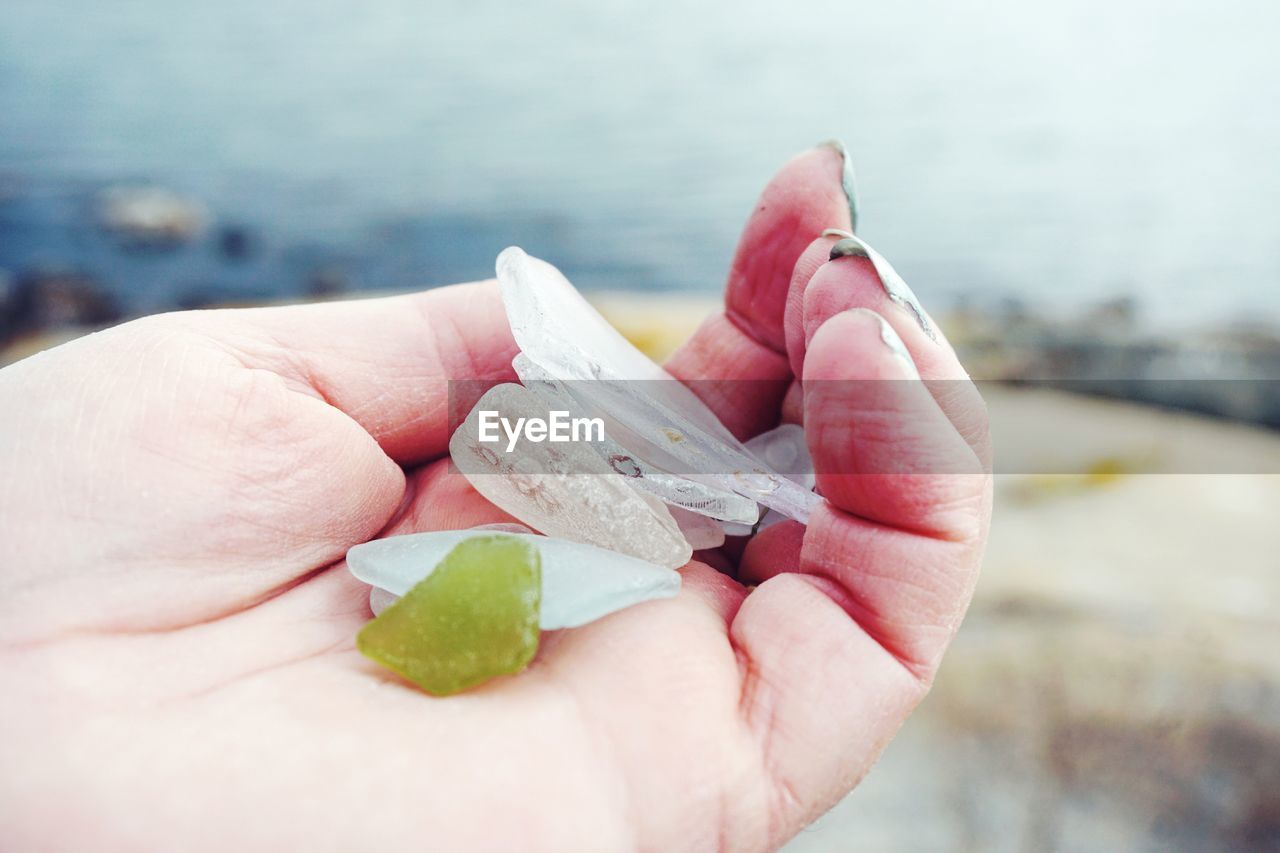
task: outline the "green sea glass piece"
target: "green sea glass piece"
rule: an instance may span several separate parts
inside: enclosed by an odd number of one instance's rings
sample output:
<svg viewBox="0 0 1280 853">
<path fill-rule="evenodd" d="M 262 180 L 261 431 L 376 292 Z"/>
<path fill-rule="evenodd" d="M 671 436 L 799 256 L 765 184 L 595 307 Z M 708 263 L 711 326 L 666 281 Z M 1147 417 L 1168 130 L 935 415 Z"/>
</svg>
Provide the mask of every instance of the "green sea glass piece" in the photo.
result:
<svg viewBox="0 0 1280 853">
<path fill-rule="evenodd" d="M 498 676 L 520 672 L 534 656 L 538 647 L 541 594 L 541 567 L 538 549 L 522 537 L 498 534 L 467 539 L 448 552 L 434 570 L 359 632 L 356 644 L 361 653 L 407 678 L 429 693 L 440 696 L 453 694 Z"/>
</svg>

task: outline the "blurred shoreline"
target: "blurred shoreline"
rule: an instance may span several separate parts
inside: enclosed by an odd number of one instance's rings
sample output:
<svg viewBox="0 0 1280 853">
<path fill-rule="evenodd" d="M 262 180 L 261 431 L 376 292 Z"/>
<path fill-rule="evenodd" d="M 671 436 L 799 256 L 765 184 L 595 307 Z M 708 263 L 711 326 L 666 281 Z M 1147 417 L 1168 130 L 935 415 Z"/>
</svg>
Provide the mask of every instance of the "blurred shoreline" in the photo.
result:
<svg viewBox="0 0 1280 853">
<path fill-rule="evenodd" d="M 1130 301 L 1120 300 L 1091 308 L 1075 319 L 1043 315 L 1022 303 L 961 307 L 936 315 L 973 378 L 1015 386 L 1052 388 L 1078 395 L 1110 398 L 1220 418 L 1280 430 L 1280 330 L 1261 325 L 1222 324 L 1197 333 L 1175 337 L 1140 330 Z M 127 312 L 86 272 L 48 268 L 10 274 L 0 268 L 0 367 L 93 330 L 141 316 Z M 647 351 L 662 356 L 677 347 L 719 303 L 715 297 L 699 294 L 592 291 L 586 294 L 608 318 Z M 301 293 L 272 298 L 218 299 L 212 295 L 190 297 L 163 310 L 291 303 L 342 298 L 370 298 L 408 290 L 356 290 L 341 269 L 316 269 Z M 252 239 L 223 235 L 223 244 Z"/>
<path fill-rule="evenodd" d="M 198 198 L 152 183 L 113 183 L 42 194 L 0 174 L 0 365 L 83 332 L 158 311 L 366 296 L 489 277 L 488 260 L 509 240 L 553 259 L 585 292 L 610 309 L 609 316 L 652 344 L 675 346 L 715 304 L 718 296 L 706 291 L 648 290 L 657 279 L 639 267 L 583 254 L 575 238 L 546 222 L 481 223 L 407 219 L 381 227 L 381 238 L 357 254 L 321 243 L 286 245 L 283 236 L 219 215 Z M 951 303 L 926 299 L 975 379 L 1052 387 L 1079 394 L 1117 398 L 1280 429 L 1280 326 L 1265 320 L 1241 321 L 1207 318 L 1199 329 L 1174 332 L 1149 329 L 1136 296 L 1124 295 L 1064 312 L 1035 299 L 976 293 Z"/>
</svg>

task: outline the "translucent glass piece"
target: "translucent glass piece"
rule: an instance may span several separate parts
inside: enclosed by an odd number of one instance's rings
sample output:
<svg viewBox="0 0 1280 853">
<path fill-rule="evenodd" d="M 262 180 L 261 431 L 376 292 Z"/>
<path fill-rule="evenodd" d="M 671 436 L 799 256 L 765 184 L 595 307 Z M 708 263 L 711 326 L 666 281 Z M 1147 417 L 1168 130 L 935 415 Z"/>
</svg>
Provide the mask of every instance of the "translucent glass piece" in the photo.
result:
<svg viewBox="0 0 1280 853">
<path fill-rule="evenodd" d="M 630 485 L 671 505 L 720 520 L 753 524 L 759 516 L 759 508 L 754 501 L 728 490 L 717 488 L 662 471 L 610 438 L 610 433 L 607 427 L 604 441 L 591 443 L 595 450 L 616 473 L 632 479 Z M 581 406 L 563 382 L 520 352 L 511 363 L 524 386 L 545 399 L 549 406 L 558 406 L 580 417 L 583 413 Z"/>
<path fill-rule="evenodd" d="M 555 442 L 547 440 L 537 442 L 521 437 L 509 453 L 505 433 L 496 441 L 480 441 L 480 419 L 483 412 L 497 412 L 513 424 L 520 418 L 548 419 L 548 407 L 540 397 L 519 385 L 505 384 L 489 389 L 450 439 L 450 453 L 456 466 L 485 498 L 528 525 L 548 535 L 583 542 L 630 555 L 667 568 L 677 568 L 689 560 L 692 551 L 664 506 L 650 504 L 607 464 L 586 441 Z"/>
<path fill-rule="evenodd" d="M 601 381 L 574 382 L 565 386 L 588 415 L 602 418 L 615 441 L 653 465 L 719 489 L 729 490 L 804 522 L 820 498 L 759 463 L 694 394 L 630 344 L 590 306 L 556 268 L 512 246 L 498 255 L 497 270 L 509 322 L 518 345 L 530 360 L 559 379 Z"/>
<path fill-rule="evenodd" d="M 783 424 L 747 441 L 744 446 L 758 459 L 802 487 L 811 490 L 816 486 L 816 479 L 813 462 L 807 444 L 803 427 L 796 424 Z"/>
<path fill-rule="evenodd" d="M 670 511 L 685 538 L 695 551 L 720 547 L 725 542 L 725 533 L 720 522 L 706 516 L 685 510 L 677 506 L 671 506 Z"/>
<path fill-rule="evenodd" d="M 580 626 L 615 611 L 649 600 L 675 597 L 682 581 L 678 573 L 626 555 L 582 543 L 531 534 L 512 534 L 536 547 L 541 555 L 542 581 L 540 628 L 548 630 Z M 358 579 L 382 593 L 383 600 L 393 600 L 430 574 L 445 554 L 462 542 L 489 534 L 478 528 L 469 530 L 441 531 L 389 537 L 355 546 L 347 554 L 348 569 Z"/>
<path fill-rule="evenodd" d="M 434 570 L 362 628 L 356 639 L 359 652 L 397 672 L 433 695 L 451 695 L 497 676 L 520 672 L 536 654 L 539 640 L 539 613 L 542 587 L 539 550 L 522 537 L 488 533 L 459 543 L 434 564 Z"/>
<path fill-rule="evenodd" d="M 747 441 L 745 445 L 758 459 L 778 471 L 803 488 L 811 490 L 817 485 L 812 458 L 808 449 L 803 428 L 795 424 L 783 424 Z M 754 529 L 758 532 L 786 520 L 787 516 L 776 511 L 770 510 L 763 515 Z M 735 535 L 732 531 L 726 530 L 729 535 Z"/>
</svg>

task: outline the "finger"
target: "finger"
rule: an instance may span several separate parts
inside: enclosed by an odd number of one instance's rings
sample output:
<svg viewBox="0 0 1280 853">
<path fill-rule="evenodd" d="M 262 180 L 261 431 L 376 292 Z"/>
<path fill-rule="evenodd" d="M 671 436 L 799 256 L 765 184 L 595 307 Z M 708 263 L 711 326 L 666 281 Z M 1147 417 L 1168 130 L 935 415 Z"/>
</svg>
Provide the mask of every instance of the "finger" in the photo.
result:
<svg viewBox="0 0 1280 853">
<path fill-rule="evenodd" d="M 447 457 L 424 465 L 413 471 L 407 478 L 406 496 L 400 511 L 387 525 L 379 537 L 443 530 L 460 530 L 488 524 L 521 522 L 517 519 L 494 505 L 484 498 L 452 464 Z"/>
<path fill-rule="evenodd" d="M 831 248 L 840 238 L 823 234 L 808 245 L 794 267 L 787 295 L 783 319 L 784 337 L 786 342 L 788 362 L 794 377 L 802 377 L 803 355 L 807 341 L 804 335 L 803 318 L 803 296 L 812 277 L 822 266 L 828 262 Z M 782 405 L 781 422 L 803 424 L 803 385 L 795 378 L 786 393 Z"/>
<path fill-rule="evenodd" d="M 770 349 L 743 332 L 725 313 L 719 313 L 708 318 L 666 364 L 667 371 L 685 383 L 737 438 L 745 440 L 777 425 L 782 400 L 793 379 L 785 356 Z"/>
<path fill-rule="evenodd" d="M 827 577 L 849 593 L 848 607 L 865 630 L 911 670 L 927 676 L 959 620 L 976 578 L 977 554 L 990 516 L 991 480 L 915 375 L 902 344 L 882 317 L 862 308 L 833 316 L 814 337 L 806 362 L 806 429 L 820 490 L 829 503 L 811 518 L 801 553 L 802 571 Z"/>
<path fill-rule="evenodd" d="M 5 371 L 7 397 L 46 400 L 26 426 L 33 436 L 43 429 L 57 446 L 56 458 L 12 456 L 8 475 L 28 480 L 47 484 L 20 504 L 0 507 L 0 516 L 16 518 L 0 561 L 12 568 L 0 615 L 4 630 L 36 637 L 76 631 L 159 631 L 225 618 L 288 589 L 317 568 L 336 561 L 352 545 L 373 536 L 395 509 L 404 489 L 404 474 L 350 418 L 311 394 L 298 393 L 275 372 L 248 369 L 205 336 L 158 318 L 136 321 L 78 341 Z M 62 541 L 39 533 L 74 506 L 94 506 L 94 511 L 79 521 L 80 535 Z M 77 394 L 50 395 L 50 376 L 76 380 Z M 58 432 L 66 424 L 84 425 L 84 429 Z M 85 579 L 100 581 L 91 595 Z"/>
<path fill-rule="evenodd" d="M 783 400 L 781 414 L 781 422 L 803 425 L 803 388 L 799 380 L 793 380 L 786 393 Z"/>
<path fill-rule="evenodd" d="M 930 395 L 911 380 L 909 364 L 874 315 L 863 311 L 837 314 L 814 337 L 806 359 L 806 425 L 822 491 L 829 499 L 812 516 L 803 534 L 798 574 L 778 570 L 793 561 L 791 533 L 783 529 L 756 554 L 743 557 L 753 578 L 766 578 L 745 600 L 731 627 L 731 641 L 745 663 L 742 714 L 761 743 L 763 760 L 776 785 L 778 810 L 791 827 L 802 824 L 832 804 L 856 783 L 928 688 L 940 654 L 955 629 L 972 592 L 990 500 L 990 480 L 983 475 L 949 475 L 959 483 L 947 487 L 925 471 L 923 486 L 943 507 L 922 507 L 913 502 L 921 477 L 881 478 L 877 487 L 862 493 L 829 473 L 856 462 L 849 454 L 931 454 L 938 439 L 917 433 L 913 420 L 927 417 L 934 432 L 951 431 L 953 446 L 972 456 Z M 963 539 L 941 538 L 895 527 L 901 523 L 943 525 L 949 532 L 968 531 Z M 865 418 L 876 424 L 872 434 L 839 427 Z M 881 396 L 866 397 L 867 385 L 887 386 Z M 898 441 L 894 430 L 911 436 Z"/>
<path fill-rule="evenodd" d="M 285 378 L 293 386 L 325 401 L 357 421 L 393 460 L 405 465 L 433 458 L 446 452 L 452 409 L 465 412 L 488 386 L 515 378 L 510 363 L 517 351 L 495 281 L 444 288 L 404 296 L 309 305 L 172 315 L 212 336 L 250 367 L 268 370 Z M 472 380 L 452 385 L 456 399 L 450 400 L 450 380 Z"/>
<path fill-rule="evenodd" d="M 838 257 L 822 265 L 810 278 L 798 297 L 802 307 L 788 316 L 792 324 L 792 366 L 802 376 L 806 349 L 819 328 L 830 318 L 850 308 L 868 308 L 886 319 L 907 348 L 921 376 L 947 416 L 984 463 L 989 465 L 991 454 L 985 404 L 945 337 L 911 293 L 890 294 L 869 258 L 856 254 Z M 831 246 L 833 238 L 829 237 L 820 242 Z M 801 329 L 794 328 L 798 312 Z"/>
<path fill-rule="evenodd" d="M 804 355 L 808 340 L 804 332 L 804 296 L 813 277 L 829 262 L 831 249 L 840 238 L 824 234 L 813 239 L 801 254 L 795 265 L 788 290 L 783 318 L 784 335 L 789 365 L 794 376 L 802 378 Z"/>
<path fill-rule="evenodd" d="M 973 484 L 980 481 L 982 467 L 922 382 L 904 344 L 884 318 L 866 309 L 853 309 L 830 318 L 813 338 L 804 368 L 806 436 L 814 461 L 818 487 L 827 500 L 846 511 L 887 526 L 907 529 L 942 539 L 962 540 L 974 536 Z"/>
<path fill-rule="evenodd" d="M 795 521 L 786 521 L 766 528 L 751 538 L 747 543 L 739 564 L 737 577 L 742 583 L 759 584 L 781 573 L 801 571 L 801 555 L 805 526 Z"/>
<path fill-rule="evenodd" d="M 726 283 L 725 312 L 708 319 L 685 345 L 665 365 L 674 376 L 693 383 L 693 388 L 739 438 L 749 437 L 776 424 L 780 405 L 792 375 L 785 356 L 784 308 L 796 262 L 811 241 L 827 227 L 847 228 L 851 225 L 850 201 L 843 188 L 844 160 L 842 150 L 825 145 L 800 154 L 785 165 L 764 190 L 743 231 Z"/>
<path fill-rule="evenodd" d="M 760 585 L 745 598 L 730 627 L 730 640 L 743 665 L 739 710 L 745 724 L 759 745 L 759 757 L 773 792 L 769 847 L 775 847 L 832 806 L 856 785 L 927 690 L 917 677 L 898 664 L 842 609 L 835 585 L 825 579 L 798 574 L 781 574 Z"/>
<path fill-rule="evenodd" d="M 800 154 L 785 165 L 764 190 L 741 236 L 731 267 L 726 287 L 726 312 L 743 331 L 776 352 L 786 352 L 783 320 L 786 300 L 797 261 L 813 239 L 827 228 L 851 228 L 850 201 L 842 185 L 845 161 L 840 150 L 824 145 Z"/>
</svg>

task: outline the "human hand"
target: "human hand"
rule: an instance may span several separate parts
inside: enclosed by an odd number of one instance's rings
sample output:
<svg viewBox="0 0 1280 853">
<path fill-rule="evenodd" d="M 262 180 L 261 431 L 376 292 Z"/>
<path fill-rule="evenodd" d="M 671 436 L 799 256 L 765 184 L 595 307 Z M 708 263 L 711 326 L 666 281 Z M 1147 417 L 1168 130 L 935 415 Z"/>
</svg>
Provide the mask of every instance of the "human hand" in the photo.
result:
<svg viewBox="0 0 1280 853">
<path fill-rule="evenodd" d="M 739 551 L 688 564 L 679 598 L 639 605 L 578 629 L 549 633 L 528 671 L 444 700 L 425 695 L 355 653 L 354 635 L 369 616 L 366 588 L 348 575 L 341 560 L 348 547 L 376 536 L 510 520 L 448 469 L 448 379 L 510 380 L 514 345 L 493 283 L 459 286 L 406 297 L 298 307 L 186 313 L 143 319 L 60 347 L 0 371 L 0 518 L 0 691 L 0 736 L 6 745 L 0 781 L 0 845 L 8 849 L 408 849 L 759 849 L 778 845 L 854 786 L 925 691 L 972 592 L 991 509 L 984 416 L 949 346 L 925 337 L 910 313 L 888 301 L 865 260 L 826 260 L 833 238 L 815 238 L 825 227 L 849 228 L 837 152 L 821 147 L 790 162 L 770 185 L 749 222 L 728 280 L 727 313 L 711 318 L 670 363 L 741 437 L 773 426 L 781 413 L 804 422 L 826 504 L 804 528 L 792 521 L 766 529 Z M 898 333 L 924 379 L 954 379 L 930 391 L 922 383 L 846 381 L 910 377 L 909 364 L 885 343 L 880 316 Z M 932 473 L 940 455 L 973 460 L 973 473 Z"/>
</svg>

